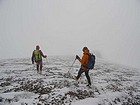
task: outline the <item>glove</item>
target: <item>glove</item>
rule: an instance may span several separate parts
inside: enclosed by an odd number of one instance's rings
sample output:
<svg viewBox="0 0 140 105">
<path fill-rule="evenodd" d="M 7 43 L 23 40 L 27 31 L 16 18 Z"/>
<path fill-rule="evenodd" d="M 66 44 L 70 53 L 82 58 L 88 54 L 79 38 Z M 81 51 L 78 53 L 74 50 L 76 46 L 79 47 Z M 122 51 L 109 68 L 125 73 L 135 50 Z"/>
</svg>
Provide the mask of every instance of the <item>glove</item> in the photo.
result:
<svg viewBox="0 0 140 105">
<path fill-rule="evenodd" d="M 46 56 L 45 54 L 44 58 L 48 57 Z"/>
<path fill-rule="evenodd" d="M 81 58 L 77 55 L 76 54 L 76 59 L 80 59 Z"/>
</svg>

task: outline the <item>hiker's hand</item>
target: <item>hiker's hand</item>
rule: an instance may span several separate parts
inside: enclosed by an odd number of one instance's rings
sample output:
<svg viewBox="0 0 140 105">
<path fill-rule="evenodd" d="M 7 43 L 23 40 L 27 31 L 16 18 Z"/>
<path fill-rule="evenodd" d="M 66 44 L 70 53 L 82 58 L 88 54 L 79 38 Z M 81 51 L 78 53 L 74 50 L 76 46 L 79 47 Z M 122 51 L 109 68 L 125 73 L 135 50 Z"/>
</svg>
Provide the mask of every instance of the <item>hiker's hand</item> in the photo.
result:
<svg viewBox="0 0 140 105">
<path fill-rule="evenodd" d="M 76 54 L 76 59 L 80 60 L 79 59 L 81 58 L 77 55 Z"/>
<path fill-rule="evenodd" d="M 48 57 L 46 56 L 45 54 L 44 58 Z"/>
</svg>

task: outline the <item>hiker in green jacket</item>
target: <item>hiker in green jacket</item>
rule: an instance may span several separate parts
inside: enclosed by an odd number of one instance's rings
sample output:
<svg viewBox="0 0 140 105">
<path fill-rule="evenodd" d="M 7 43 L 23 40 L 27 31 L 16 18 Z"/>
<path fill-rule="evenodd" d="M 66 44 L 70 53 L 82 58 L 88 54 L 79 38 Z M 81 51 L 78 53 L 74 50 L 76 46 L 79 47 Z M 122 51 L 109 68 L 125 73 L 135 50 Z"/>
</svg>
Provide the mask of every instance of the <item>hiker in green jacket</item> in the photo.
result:
<svg viewBox="0 0 140 105">
<path fill-rule="evenodd" d="M 47 56 L 43 54 L 43 53 L 40 49 L 39 45 L 36 46 L 36 50 L 34 50 L 32 54 L 32 59 L 31 57 L 32 61 L 32 63 L 33 65 L 35 61 L 36 63 L 37 74 L 38 72 L 39 74 L 39 68 L 40 70 L 40 75 L 42 72 L 42 63 L 43 65 L 42 56 L 44 58 L 48 57 Z"/>
</svg>

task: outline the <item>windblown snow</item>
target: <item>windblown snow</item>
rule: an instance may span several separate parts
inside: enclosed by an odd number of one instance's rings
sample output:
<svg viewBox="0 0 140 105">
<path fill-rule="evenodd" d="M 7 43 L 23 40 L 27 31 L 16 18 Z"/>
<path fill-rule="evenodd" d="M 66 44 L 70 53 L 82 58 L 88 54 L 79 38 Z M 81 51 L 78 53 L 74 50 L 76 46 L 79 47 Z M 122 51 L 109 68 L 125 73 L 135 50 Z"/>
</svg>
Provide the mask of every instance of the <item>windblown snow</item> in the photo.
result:
<svg viewBox="0 0 140 105">
<path fill-rule="evenodd" d="M 91 88 L 87 87 L 86 88 L 87 82 L 85 75 L 83 74 L 77 82 L 74 78 L 77 74 L 81 64 L 77 61 L 71 69 L 70 69 L 72 62 L 73 64 L 74 57 L 60 57 L 56 56 L 54 57 L 49 57 L 43 61 L 43 70 L 42 74 L 37 73 L 35 69 L 35 65 L 31 65 L 31 61 L 29 58 L 19 59 L 12 59 L 0 60 L 0 105 L 140 105 L 140 70 L 138 69 L 123 66 L 110 63 L 100 60 L 96 61 L 95 68 L 89 72 L 91 78 L 92 84 Z"/>
</svg>

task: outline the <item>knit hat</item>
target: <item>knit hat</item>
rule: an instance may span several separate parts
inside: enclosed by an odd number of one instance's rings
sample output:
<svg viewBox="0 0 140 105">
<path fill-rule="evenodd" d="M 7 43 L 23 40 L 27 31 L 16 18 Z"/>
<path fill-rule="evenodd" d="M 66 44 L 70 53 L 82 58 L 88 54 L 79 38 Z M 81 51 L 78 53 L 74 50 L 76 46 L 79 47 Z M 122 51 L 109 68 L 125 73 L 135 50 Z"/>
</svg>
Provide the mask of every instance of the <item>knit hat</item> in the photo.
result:
<svg viewBox="0 0 140 105">
<path fill-rule="evenodd" d="M 88 50 L 87 46 L 86 48 L 85 46 L 82 51 Z"/>
</svg>

